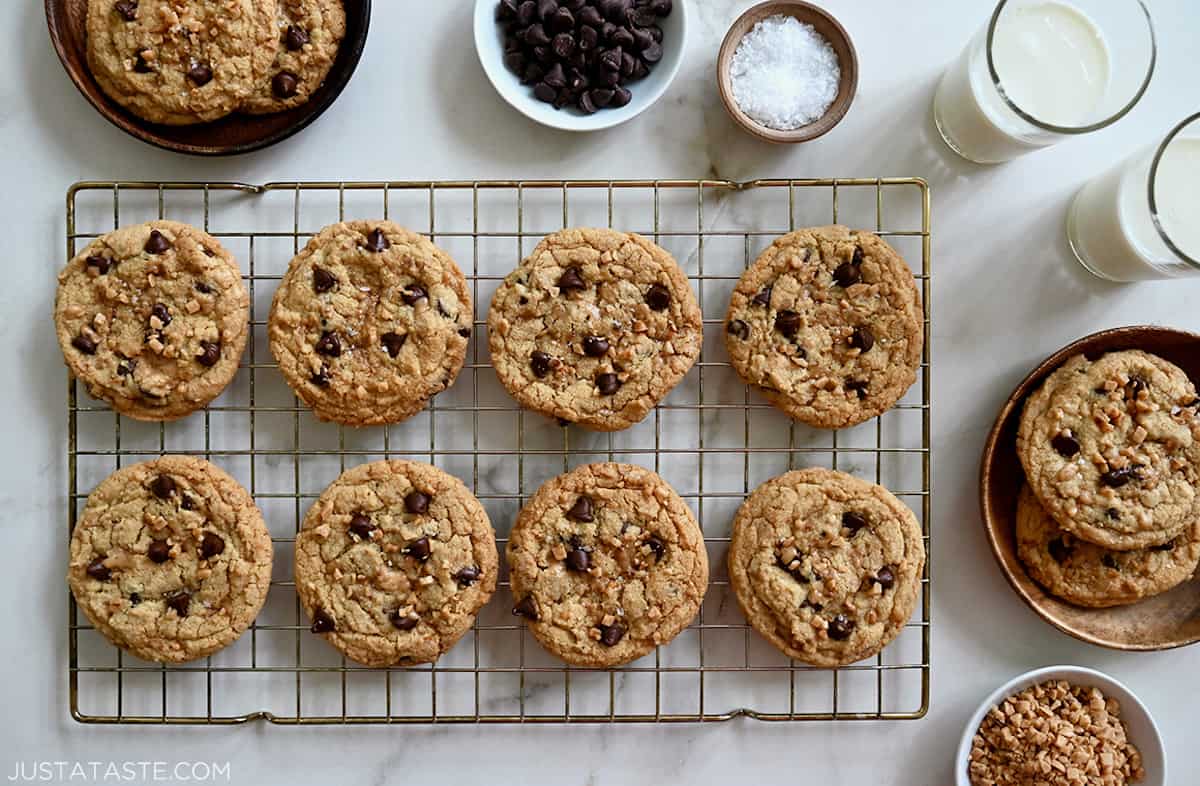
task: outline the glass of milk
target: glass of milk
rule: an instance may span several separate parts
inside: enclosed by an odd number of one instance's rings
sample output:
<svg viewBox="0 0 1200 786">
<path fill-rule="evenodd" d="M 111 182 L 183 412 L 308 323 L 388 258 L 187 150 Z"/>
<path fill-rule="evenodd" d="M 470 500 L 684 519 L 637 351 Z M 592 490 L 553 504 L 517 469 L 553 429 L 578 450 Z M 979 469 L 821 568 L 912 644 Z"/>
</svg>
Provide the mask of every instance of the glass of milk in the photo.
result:
<svg viewBox="0 0 1200 786">
<path fill-rule="evenodd" d="M 1148 9 L 1138 0 L 1000 0 L 987 26 L 978 32 L 943 77 L 934 99 L 934 119 L 945 144 L 970 161 L 987 164 L 1004 162 L 1074 135 L 1088 133 L 1108 126 L 1127 114 L 1144 94 L 1152 76 L 1156 55 L 1155 37 Z"/>
<path fill-rule="evenodd" d="M 1085 185 L 1076 197 L 1068 214 L 1067 233 L 1071 247 L 1082 266 L 1099 277 L 1122 282 L 1200 275 L 1200 113 L 1178 124 L 1161 143 L 1150 146 Z"/>
</svg>

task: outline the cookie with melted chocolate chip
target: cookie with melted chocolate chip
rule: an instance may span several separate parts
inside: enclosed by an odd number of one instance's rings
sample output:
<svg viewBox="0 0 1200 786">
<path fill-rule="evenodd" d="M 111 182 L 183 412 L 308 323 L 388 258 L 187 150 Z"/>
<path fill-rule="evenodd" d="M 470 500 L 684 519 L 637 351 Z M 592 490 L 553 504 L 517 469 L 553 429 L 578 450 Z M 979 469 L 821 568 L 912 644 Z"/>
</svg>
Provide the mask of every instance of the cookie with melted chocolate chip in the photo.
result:
<svg viewBox="0 0 1200 786">
<path fill-rule="evenodd" d="M 799 230 L 777 239 L 742 276 L 733 292 L 725 324 L 725 341 L 733 368 L 744 381 L 758 389 L 770 402 L 797 420 L 821 428 L 844 428 L 860 423 L 891 409 L 914 382 L 921 362 L 924 338 L 924 308 L 911 270 L 897 251 L 873 233 L 834 226 Z"/>
<path fill-rule="evenodd" d="M 59 272 L 55 309 L 56 331 L 67 367 L 95 398 L 108 402 L 116 411 L 139 420 L 164 421 L 178 419 L 207 405 L 225 389 L 236 375 L 249 333 L 249 298 L 236 260 L 214 237 L 189 225 L 161 220 L 119 229 L 92 241 Z"/>
<path fill-rule="evenodd" d="M 736 513 L 728 556 L 729 579 L 746 619 L 763 637 L 788 656 L 815 666 L 832 668 L 851 664 L 875 655 L 898 635 L 913 614 L 919 596 L 926 556 L 921 529 L 913 512 L 885 488 L 840 472 L 813 468 L 789 472 L 758 486 Z"/>
<path fill-rule="evenodd" d="M 672 641 L 696 616 L 706 589 L 709 567 L 702 534 L 689 508 L 661 477 L 647 469 L 624 463 L 588 464 L 547 481 L 520 511 L 506 550 L 517 617 L 522 617 L 543 647 L 574 666 L 609 667 L 629 663 Z"/>
<path fill-rule="evenodd" d="M 242 110 L 251 114 L 264 114 L 287 110 L 305 104 L 325 80 L 337 56 L 340 44 L 346 33 L 346 15 L 342 0 L 278 0 L 278 13 L 275 19 L 275 31 L 279 39 L 274 62 L 250 96 L 242 105 Z"/>
</svg>

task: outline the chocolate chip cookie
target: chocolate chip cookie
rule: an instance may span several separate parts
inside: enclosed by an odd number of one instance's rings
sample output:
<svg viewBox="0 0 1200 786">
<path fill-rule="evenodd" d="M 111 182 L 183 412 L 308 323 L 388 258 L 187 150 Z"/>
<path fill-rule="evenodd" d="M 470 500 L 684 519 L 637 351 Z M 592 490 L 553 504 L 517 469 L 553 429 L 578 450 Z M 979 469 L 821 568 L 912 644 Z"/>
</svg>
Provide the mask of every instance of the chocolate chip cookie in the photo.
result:
<svg viewBox="0 0 1200 786">
<path fill-rule="evenodd" d="M 1169 542 L 1200 518 L 1200 496 L 1195 491 L 1200 478 L 1200 403 L 1193 385 L 1183 371 L 1167 361 L 1141 351 L 1112 352 L 1062 380 L 1039 415 L 1036 408 L 1023 415 L 1022 431 L 1027 434 L 1019 453 L 1031 489 L 1061 528 L 1086 541 L 1115 550 L 1136 550 Z"/>
<path fill-rule="evenodd" d="M 795 419 L 820 428 L 843 428 L 860 423 L 891 409 L 915 381 L 923 352 L 923 305 L 910 269 L 898 252 L 873 233 L 833 226 L 800 230 L 777 239 L 742 276 L 733 292 L 725 325 L 725 340 L 733 367 L 745 382 L 758 388 L 769 401 Z"/>
<path fill-rule="evenodd" d="M 213 121 L 231 113 L 261 85 L 276 54 L 276 0 L 193 0 L 183 3 L 173 0 L 87 0 L 87 52 L 90 71 L 104 92 L 131 112 L 154 123 L 182 125 Z"/>
<path fill-rule="evenodd" d="M 668 252 L 641 236 L 605 229 L 569 229 L 547 236 L 527 259 L 503 281 L 492 301 L 488 323 L 492 362 L 502 383 L 521 405 L 563 421 L 600 431 L 618 431 L 637 423 L 683 378 L 699 356 L 702 342 L 702 316 L 686 277 Z"/>
<path fill-rule="evenodd" d="M 1162 545 L 1131 551 L 1114 551 L 1079 539 L 1063 531 L 1044 510 L 1028 486 L 1024 486 L 1019 497 L 1017 511 L 1017 536 L 1018 554 L 1032 577 L 1052 594 L 1077 605 L 1089 607 L 1108 607 L 1129 604 L 1167 591 L 1192 577 L 1200 561 L 1200 522 L 1194 523 L 1174 539 Z"/>
<path fill-rule="evenodd" d="M 203 407 L 220 394 L 235 376 L 248 336 L 249 300 L 236 260 L 213 237 L 194 227 L 171 221 L 157 221 L 116 230 L 93 241 L 59 272 L 54 321 L 64 358 L 72 374 L 85 384 L 93 397 L 108 402 L 119 413 L 142 420 L 165 421 L 179 418 Z"/>
<path fill-rule="evenodd" d="M 632 464 L 602 463 L 586 465 L 547 481 L 521 510 L 506 549 L 517 616 L 523 616 L 542 647 L 571 664 L 588 667 L 611 667 L 631 662 L 670 642 L 695 618 L 706 589 L 709 568 L 702 533 L 687 505 L 657 473 Z"/>
<path fill-rule="evenodd" d="M 67 580 L 78 605 L 96 629 L 116 645 L 142 659 L 176 664 L 208 656 L 233 642 L 251 624 L 262 607 L 269 589 L 273 554 L 270 536 L 260 513 L 247 491 L 223 470 L 205 460 L 183 456 L 169 456 L 120 469 L 98 485 L 90 495 L 72 534 Z"/>
<path fill-rule="evenodd" d="M 275 295 L 269 319 L 270 348 L 290 386 L 319 419 L 357 426 L 397 423 L 421 411 L 432 396 L 451 386 L 464 364 L 473 321 L 473 307 L 466 280 L 452 258 L 426 238 L 386 221 L 354 221 L 327 226 L 293 259 Z"/>
<path fill-rule="evenodd" d="M 297 591 L 314 633 L 320 634 L 347 657 L 371 668 L 432 662 L 448 650 L 470 629 L 479 610 L 488 602 L 497 584 L 498 562 L 495 536 L 484 508 L 460 480 L 428 464 L 395 460 L 365 464 L 346 471 L 323 493 L 308 512 L 296 541 L 295 576 Z"/>
<path fill-rule="evenodd" d="M 921 591 L 921 580 L 926 558 L 921 529 L 912 511 L 883 487 L 831 470 L 812 468 L 786 473 L 759 486 L 742 505 L 735 518 L 728 556 L 729 579 L 748 622 L 764 637 L 786 655 L 812 665 L 831 668 L 851 664 L 875 655 L 896 637 L 912 615 Z"/>
<path fill-rule="evenodd" d="M 306 103 L 325 80 L 336 58 L 340 44 L 346 32 L 346 16 L 342 0 L 276 0 L 278 7 L 275 23 L 278 45 L 274 63 L 241 108 L 252 114 L 271 113 L 293 108 Z"/>
</svg>

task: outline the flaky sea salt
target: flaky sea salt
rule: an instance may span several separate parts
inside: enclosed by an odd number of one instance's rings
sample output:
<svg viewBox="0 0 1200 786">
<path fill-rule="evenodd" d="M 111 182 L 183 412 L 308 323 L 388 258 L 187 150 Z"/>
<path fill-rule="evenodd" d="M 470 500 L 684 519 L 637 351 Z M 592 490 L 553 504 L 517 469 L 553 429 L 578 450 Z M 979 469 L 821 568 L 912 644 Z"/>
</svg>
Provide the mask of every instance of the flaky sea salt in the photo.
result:
<svg viewBox="0 0 1200 786">
<path fill-rule="evenodd" d="M 789 16 L 779 15 L 764 19 L 742 38 L 731 60 L 730 72 L 732 92 L 737 105 L 756 122 L 775 130 L 792 130 L 811 123 L 825 114 L 837 95 L 840 79 L 840 68 L 837 56 L 829 42 L 811 26 Z"/>
</svg>

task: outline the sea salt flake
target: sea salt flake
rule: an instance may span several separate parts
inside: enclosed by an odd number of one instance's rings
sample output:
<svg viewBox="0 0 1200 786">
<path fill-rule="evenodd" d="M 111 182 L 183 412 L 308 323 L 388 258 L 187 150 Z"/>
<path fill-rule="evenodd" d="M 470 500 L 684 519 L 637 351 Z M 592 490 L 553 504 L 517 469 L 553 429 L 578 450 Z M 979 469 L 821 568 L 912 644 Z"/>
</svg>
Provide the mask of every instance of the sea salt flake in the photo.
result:
<svg viewBox="0 0 1200 786">
<path fill-rule="evenodd" d="M 739 108 L 755 121 L 774 130 L 793 130 L 817 120 L 827 112 L 837 95 L 841 76 L 837 55 L 827 40 L 811 26 L 789 16 L 778 15 L 764 19 L 742 38 L 731 60 L 730 72 L 733 97 Z"/>
</svg>

